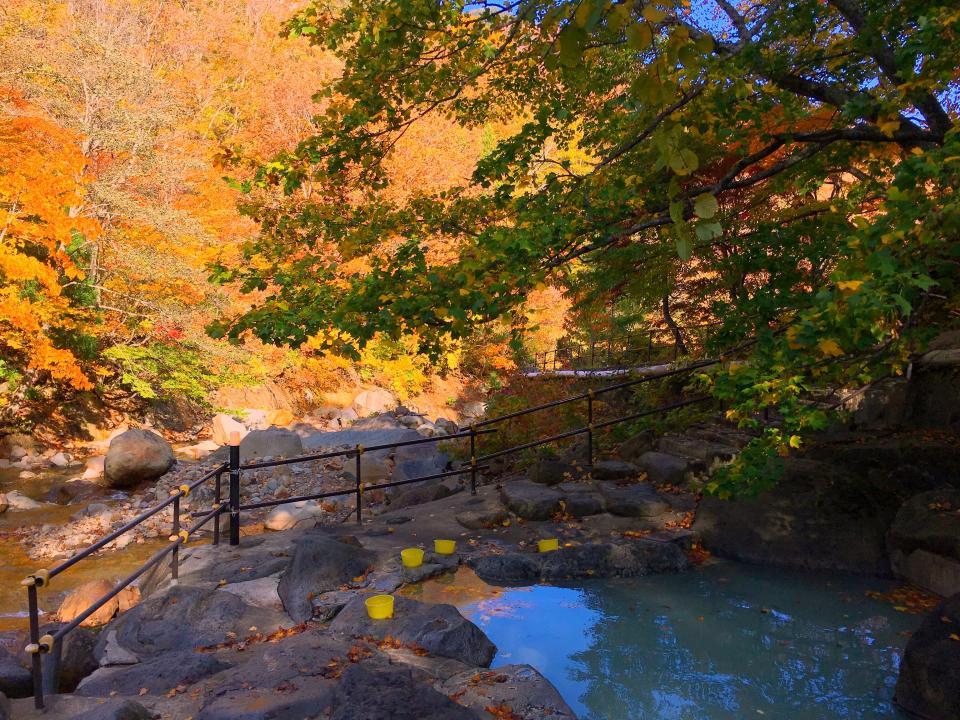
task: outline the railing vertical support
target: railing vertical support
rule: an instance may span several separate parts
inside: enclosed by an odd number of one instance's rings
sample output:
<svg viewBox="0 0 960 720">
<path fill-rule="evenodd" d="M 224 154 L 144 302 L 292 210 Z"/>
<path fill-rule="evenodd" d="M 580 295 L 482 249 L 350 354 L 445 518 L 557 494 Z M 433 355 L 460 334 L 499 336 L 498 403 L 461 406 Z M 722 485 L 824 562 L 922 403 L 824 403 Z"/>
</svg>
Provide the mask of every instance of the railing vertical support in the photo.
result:
<svg viewBox="0 0 960 720">
<path fill-rule="evenodd" d="M 476 430 L 472 425 L 470 428 L 470 446 L 471 468 L 471 495 L 477 495 L 477 465 L 476 442 Z"/>
<path fill-rule="evenodd" d="M 355 449 L 356 455 L 355 459 L 356 497 L 356 524 L 362 524 L 362 501 L 363 487 L 361 474 L 362 470 L 362 465 L 361 458 L 364 446 L 357 444 Z"/>
<path fill-rule="evenodd" d="M 230 434 L 229 457 L 229 500 L 230 522 L 229 526 L 230 536 L 229 544 L 233 546 L 239 545 L 240 537 L 240 440 L 238 431 Z"/>
<path fill-rule="evenodd" d="M 42 659 L 47 659 L 46 666 L 43 675 L 44 695 L 53 695 L 59 693 L 59 676 L 62 657 L 62 640 L 56 639 L 49 651 Z"/>
<path fill-rule="evenodd" d="M 215 506 L 220 508 L 222 503 L 222 486 L 221 482 L 222 476 L 222 471 L 216 474 L 215 479 L 215 488 L 214 492 Z M 220 539 L 220 512 L 218 512 L 214 518 L 213 537 L 213 545 L 219 545 Z"/>
<path fill-rule="evenodd" d="M 179 494 L 174 497 L 173 506 L 172 538 L 179 538 L 181 526 L 180 519 L 180 505 L 181 497 Z M 178 581 L 179 565 L 179 547 L 180 543 L 174 539 L 175 545 L 171 553 L 171 576 L 174 581 Z M 175 492 L 180 493 L 179 489 Z"/>
<path fill-rule="evenodd" d="M 592 388 L 588 390 L 587 397 L 588 422 L 587 425 L 587 460 L 588 466 L 592 472 L 594 453 L 594 440 L 593 435 L 594 413 L 593 403 L 594 397 L 594 392 Z"/>
<path fill-rule="evenodd" d="M 39 710 L 44 709 L 44 700 L 42 666 L 42 660 L 39 649 L 40 636 L 39 631 L 39 616 L 36 579 L 34 578 L 27 589 L 28 599 L 29 629 L 30 646 L 34 650 L 31 654 L 31 668 L 35 708 Z"/>
</svg>

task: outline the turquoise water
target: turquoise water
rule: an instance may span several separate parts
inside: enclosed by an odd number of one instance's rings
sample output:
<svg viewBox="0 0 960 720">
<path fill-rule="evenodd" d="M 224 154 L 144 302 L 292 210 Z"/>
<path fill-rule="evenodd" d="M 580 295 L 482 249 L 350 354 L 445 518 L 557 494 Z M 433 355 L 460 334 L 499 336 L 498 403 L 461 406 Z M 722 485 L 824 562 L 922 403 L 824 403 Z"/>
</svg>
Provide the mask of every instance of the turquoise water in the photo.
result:
<svg viewBox="0 0 960 720">
<path fill-rule="evenodd" d="M 581 582 L 574 585 L 507 589 L 498 596 L 461 606 L 461 611 L 479 625 L 500 649 L 493 666 L 528 662 L 550 679 L 582 720 L 742 720 L 749 717 L 782 720 L 864 720 L 904 718 L 891 703 L 901 653 L 909 633 L 919 625 L 920 616 L 897 612 L 889 603 L 867 598 L 867 590 L 888 591 L 891 586 L 883 581 L 836 575 L 791 572 L 716 562 L 686 574 L 622 580 Z"/>
</svg>

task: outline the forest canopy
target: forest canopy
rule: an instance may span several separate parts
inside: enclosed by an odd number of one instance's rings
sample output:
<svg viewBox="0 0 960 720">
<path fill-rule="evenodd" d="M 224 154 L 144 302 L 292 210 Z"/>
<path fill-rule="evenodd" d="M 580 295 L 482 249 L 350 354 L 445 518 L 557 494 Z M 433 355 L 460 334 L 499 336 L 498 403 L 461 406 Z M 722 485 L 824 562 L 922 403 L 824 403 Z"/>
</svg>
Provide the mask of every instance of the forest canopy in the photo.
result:
<svg viewBox="0 0 960 720">
<path fill-rule="evenodd" d="M 548 282 L 565 287 L 586 317 L 617 306 L 641 316 L 678 301 L 686 322 L 715 323 L 714 350 L 753 338 L 750 362 L 738 371 L 705 378 L 716 394 L 732 402 L 729 417 L 745 419 L 762 407 L 774 406 L 785 415 L 787 432 L 766 438 L 771 448 L 800 440 L 791 434 L 820 425 L 824 418 L 797 403 L 811 385 L 860 385 L 902 370 L 934 326 L 957 314 L 960 146 L 957 129 L 960 10 L 955 3 L 920 0 L 759 0 L 438 2 L 430 0 L 314 1 L 294 16 L 286 30 L 338 56 L 343 74 L 317 89 L 324 106 L 309 137 L 260 166 L 242 188 L 252 194 L 280 187 L 286 200 L 252 201 L 247 210 L 262 226 L 260 238 L 245 247 L 243 263 L 216 265 L 215 277 L 264 293 L 249 311 L 217 325 L 214 332 L 338 350 L 361 347 L 379 334 L 395 338 L 414 332 L 433 354 L 486 323 L 510 317 L 518 330 L 528 293 Z M 438 115 L 471 129 L 501 128 L 461 185 L 434 192 L 398 193 L 386 165 L 404 135 Z"/>
</svg>

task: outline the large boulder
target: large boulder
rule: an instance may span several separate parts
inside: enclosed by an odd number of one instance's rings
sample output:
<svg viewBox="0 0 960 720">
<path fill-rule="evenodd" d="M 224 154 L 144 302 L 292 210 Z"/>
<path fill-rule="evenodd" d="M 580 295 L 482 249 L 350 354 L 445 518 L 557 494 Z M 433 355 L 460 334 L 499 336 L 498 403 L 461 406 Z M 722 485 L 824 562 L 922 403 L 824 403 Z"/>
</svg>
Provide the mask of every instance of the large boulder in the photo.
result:
<svg viewBox="0 0 960 720">
<path fill-rule="evenodd" d="M 480 720 L 481 716 L 417 679 L 415 672 L 408 668 L 395 668 L 373 671 L 364 665 L 356 664 L 349 667 L 342 676 L 335 692 L 330 720 L 426 720 Z"/>
<path fill-rule="evenodd" d="M 904 652 L 895 691 L 895 703 L 917 717 L 927 720 L 955 720 L 960 717 L 960 593 L 945 600 L 926 616 L 921 626 L 911 637 Z"/>
<path fill-rule="evenodd" d="M 280 428 L 273 427 L 263 430 L 250 431 L 240 442 L 240 454 L 243 459 L 250 459 L 266 457 L 293 457 L 304 454 L 303 444 L 299 435 L 292 431 Z"/>
<path fill-rule="evenodd" d="M 888 542 L 892 569 L 895 575 L 919 586 L 944 596 L 960 593 L 960 489 L 943 489 L 918 494 L 906 502 L 897 513 L 888 535 Z"/>
<path fill-rule="evenodd" d="M 437 656 L 452 658 L 473 666 L 488 667 L 496 652 L 496 647 L 476 625 L 464 618 L 453 605 L 424 603 L 401 596 L 395 596 L 393 617 L 386 620 L 373 620 L 368 617 L 364 597 L 359 596 L 346 604 L 330 625 L 330 632 L 347 637 L 371 637 L 381 641 L 388 636 L 405 644 L 412 643 Z"/>
<path fill-rule="evenodd" d="M 0 693 L 12 698 L 20 698 L 32 695 L 32 677 L 30 671 L 20 663 L 17 657 L 0 645 Z"/>
<path fill-rule="evenodd" d="M 560 502 L 563 498 L 562 493 L 544 485 L 528 481 L 507 482 L 501 490 L 501 497 L 506 507 L 520 517 L 529 520 L 547 520 L 560 510 Z"/>
<path fill-rule="evenodd" d="M 508 553 L 472 558 L 469 563 L 479 577 L 489 583 L 511 585 L 532 583 L 541 581 L 580 578 L 631 577 L 657 573 L 673 573 L 689 568 L 689 561 L 677 544 L 647 539 L 615 543 L 590 543 L 564 548 L 548 553 Z"/>
<path fill-rule="evenodd" d="M 72 621 L 98 600 L 113 590 L 114 584 L 105 579 L 99 579 L 82 584 L 69 593 L 63 600 L 57 612 L 58 619 L 62 622 L 68 622 Z M 139 591 L 133 587 L 127 587 L 122 590 L 98 609 L 80 624 L 84 627 L 95 627 L 107 623 L 122 607 L 126 609 L 135 605 L 139 597 Z"/>
<path fill-rule="evenodd" d="M 681 485 L 687 480 L 688 474 L 692 469 L 692 464 L 689 459 L 668 453 L 655 451 L 648 451 L 641 454 L 637 459 L 637 464 L 650 481 L 658 485 Z"/>
<path fill-rule="evenodd" d="M 240 441 L 248 434 L 249 430 L 245 425 L 229 415 L 220 413 L 214 416 L 212 422 L 213 440 L 216 444 L 221 446 L 230 444 L 231 437 L 235 432 Z"/>
<path fill-rule="evenodd" d="M 785 462 L 784 473 L 777 487 L 753 497 L 727 501 L 711 496 L 702 497 L 692 529 L 701 537 L 704 547 L 715 554 L 757 564 L 810 569 L 842 570 L 860 574 L 885 576 L 891 574 L 886 545 L 886 533 L 896 511 L 890 504 L 890 494 L 878 492 L 877 487 L 832 465 L 804 458 L 788 458 Z"/>
<path fill-rule="evenodd" d="M 452 494 L 452 490 L 446 485 L 438 481 L 434 480 L 418 484 L 414 483 L 408 486 L 400 486 L 396 495 L 390 502 L 391 509 L 398 509 L 435 501 L 445 498 Z"/>
<path fill-rule="evenodd" d="M 175 463 L 173 450 L 169 443 L 157 434 L 147 430 L 131 429 L 122 433 L 111 440 L 104 464 L 104 475 L 108 484 L 114 488 L 129 488 L 139 483 L 157 479 L 168 471 Z"/>
<path fill-rule="evenodd" d="M 600 483 L 600 491 L 604 499 L 607 511 L 613 514 L 626 517 L 650 518 L 660 516 L 671 508 L 649 483 L 638 483 L 621 485 L 611 481 Z"/>
<path fill-rule="evenodd" d="M 305 622 L 312 617 L 311 598 L 321 593 L 333 590 L 359 576 L 365 575 L 377 559 L 375 554 L 360 547 L 340 541 L 322 530 L 308 531 L 297 539 L 295 548 L 278 586 L 278 593 L 289 616 L 296 622 Z"/>
<path fill-rule="evenodd" d="M 438 689 L 445 694 L 457 697 L 460 704 L 482 713 L 489 707 L 505 707 L 510 709 L 510 717 L 516 720 L 576 720 L 576 716 L 560 695 L 556 688 L 533 667 L 525 664 L 502 665 L 492 670 L 477 673 L 475 669 L 470 669 L 447 678 Z"/>
<path fill-rule="evenodd" d="M 299 502 L 276 506 L 268 514 L 264 521 L 265 530 L 282 531 L 291 529 L 302 523 L 307 524 L 314 521 L 323 514 L 322 506 L 315 501 L 297 501 Z"/>
<path fill-rule="evenodd" d="M 352 406 L 361 417 L 364 416 L 384 413 L 392 409 L 397 406 L 397 399 L 389 392 L 380 388 L 373 389 L 364 391 L 358 394 L 355 398 Z"/>
<path fill-rule="evenodd" d="M 136 696 L 142 694 L 164 694 L 180 685 L 188 685 L 227 669 L 231 666 L 211 654 L 188 649 L 163 654 L 134 665 L 105 667 L 99 669 L 82 681 L 75 692 L 82 696 L 109 696 L 113 693 L 128 696 Z"/>
</svg>

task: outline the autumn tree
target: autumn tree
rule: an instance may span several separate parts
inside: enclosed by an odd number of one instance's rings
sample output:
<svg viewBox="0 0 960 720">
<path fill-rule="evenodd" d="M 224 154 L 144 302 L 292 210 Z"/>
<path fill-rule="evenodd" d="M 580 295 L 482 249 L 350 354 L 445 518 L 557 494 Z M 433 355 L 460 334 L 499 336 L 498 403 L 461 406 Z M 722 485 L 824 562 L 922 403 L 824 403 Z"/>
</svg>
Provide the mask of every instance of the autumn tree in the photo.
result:
<svg viewBox="0 0 960 720">
<path fill-rule="evenodd" d="M 328 103 L 312 136 L 264 165 L 250 189 L 277 186 L 291 193 L 310 182 L 314 201 L 291 210 L 273 206 L 260 239 L 246 249 L 248 263 L 216 271 L 268 295 L 221 330 L 296 344 L 331 324 L 343 331 L 330 341 L 361 344 L 376 334 L 421 333 L 432 348 L 514 311 L 540 282 L 580 274 L 579 292 L 616 287 L 634 306 L 652 311 L 681 285 L 697 315 L 721 320 L 714 347 L 755 339 L 747 371 L 712 378 L 714 392 L 732 402 L 731 416 L 747 423 L 759 407 L 774 406 L 785 415 L 787 432 L 768 431 L 767 451 L 823 421 L 799 402 L 811 385 L 861 384 L 900 370 L 927 335 L 956 311 L 960 161 L 957 110 L 960 9 L 945 0 L 743 0 L 617 0 L 524 0 L 474 3 L 353 0 L 332 5 L 317 0 L 294 17 L 288 30 L 340 55 L 343 77 L 320 88 Z M 440 113 L 470 128 L 515 117 L 523 122 L 477 161 L 468 184 L 394 201 L 386 168 L 394 145 L 417 124 Z M 457 249 L 455 262 L 433 263 L 426 248 L 439 235 Z M 343 273 L 341 258 L 371 257 L 366 274 Z M 372 251 L 387 238 L 394 240 L 390 253 Z M 351 203 L 323 201 L 341 196 L 351 190 Z M 561 155 L 574 145 L 581 163 Z"/>
<path fill-rule="evenodd" d="M 0 88 L 0 384 L 0 419 L 5 423 L 14 420 L 25 398 L 61 383 L 78 391 L 92 388 L 90 361 L 95 357 L 96 339 L 91 336 L 93 296 L 85 279 L 83 246 L 101 233 L 98 224 L 85 214 L 86 165 L 75 136 L 50 121 L 39 108 L 33 107 L 14 91 Z"/>
</svg>

